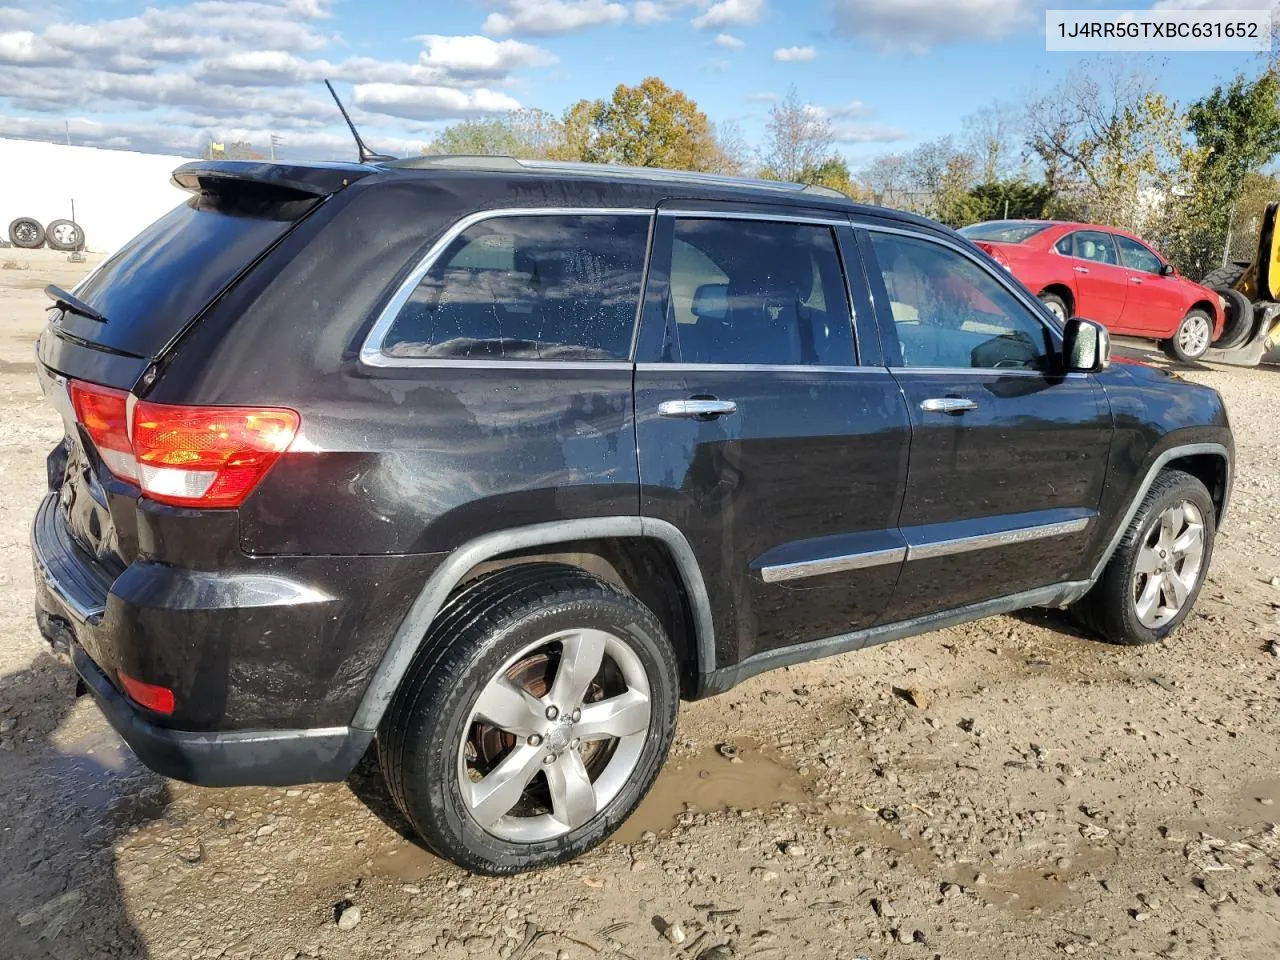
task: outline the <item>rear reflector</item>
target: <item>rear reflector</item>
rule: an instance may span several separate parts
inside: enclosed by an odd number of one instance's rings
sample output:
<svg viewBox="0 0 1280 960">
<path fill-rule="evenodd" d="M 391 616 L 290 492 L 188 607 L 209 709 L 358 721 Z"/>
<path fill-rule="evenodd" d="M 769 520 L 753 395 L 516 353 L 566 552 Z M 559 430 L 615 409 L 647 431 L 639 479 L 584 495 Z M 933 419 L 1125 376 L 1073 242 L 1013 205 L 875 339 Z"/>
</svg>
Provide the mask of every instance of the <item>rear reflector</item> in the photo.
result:
<svg viewBox="0 0 1280 960">
<path fill-rule="evenodd" d="M 120 478 L 138 483 L 144 496 L 161 503 L 205 508 L 238 506 L 248 496 L 295 438 L 301 418 L 295 411 L 279 408 L 169 405 L 132 400 L 128 393 L 72 380 L 69 388 L 77 417 L 96 446 L 105 465 Z"/>
<path fill-rule="evenodd" d="M 117 674 L 126 695 L 137 704 L 155 712 L 167 715 L 173 714 L 175 707 L 175 699 L 173 691 L 165 687 L 141 681 L 126 674 L 122 669 Z"/>
</svg>

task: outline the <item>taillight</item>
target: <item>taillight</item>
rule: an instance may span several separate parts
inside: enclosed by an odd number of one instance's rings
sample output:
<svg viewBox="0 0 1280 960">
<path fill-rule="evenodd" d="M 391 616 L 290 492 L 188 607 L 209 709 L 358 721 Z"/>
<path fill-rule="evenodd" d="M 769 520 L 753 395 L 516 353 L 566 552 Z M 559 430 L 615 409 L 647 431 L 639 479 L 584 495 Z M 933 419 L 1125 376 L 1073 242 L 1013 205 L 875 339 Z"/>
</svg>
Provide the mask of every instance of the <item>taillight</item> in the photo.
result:
<svg viewBox="0 0 1280 960">
<path fill-rule="evenodd" d="M 69 385 L 70 396 L 78 420 L 90 436 L 104 463 L 113 474 L 127 480 L 137 481 L 136 465 L 129 437 L 127 409 L 129 394 L 124 391 L 73 381 Z"/>
<path fill-rule="evenodd" d="M 1006 255 L 996 246 L 992 244 L 984 242 L 976 242 L 976 245 L 986 252 L 1001 266 L 1008 271 L 1011 271 L 1011 265 Z"/>
<path fill-rule="evenodd" d="M 132 448 L 137 461 L 140 486 L 151 499 L 177 505 L 208 507 L 234 507 L 243 501 L 292 442 L 299 424 L 299 414 L 289 409 L 268 408 L 176 406 L 138 401 L 132 413 Z"/>
<path fill-rule="evenodd" d="M 301 418 L 295 411 L 279 408 L 171 405 L 138 401 L 130 405 L 130 395 L 121 391 L 73 381 L 69 387 L 77 416 L 97 448 L 105 464 L 116 476 L 138 483 L 145 497 L 164 503 L 205 508 L 238 506 L 253 490 L 296 436 Z"/>
</svg>

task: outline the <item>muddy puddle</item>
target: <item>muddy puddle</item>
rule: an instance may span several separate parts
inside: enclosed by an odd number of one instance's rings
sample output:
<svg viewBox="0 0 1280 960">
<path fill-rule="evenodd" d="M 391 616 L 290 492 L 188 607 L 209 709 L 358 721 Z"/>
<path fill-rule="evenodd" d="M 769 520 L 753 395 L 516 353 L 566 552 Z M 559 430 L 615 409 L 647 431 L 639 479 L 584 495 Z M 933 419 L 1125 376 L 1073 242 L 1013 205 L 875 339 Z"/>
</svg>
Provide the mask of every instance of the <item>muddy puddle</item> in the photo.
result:
<svg viewBox="0 0 1280 960">
<path fill-rule="evenodd" d="M 691 757 L 671 757 L 651 790 L 634 813 L 612 838 L 615 843 L 634 843 L 647 831 L 659 833 L 673 826 L 677 818 L 687 810 L 706 813 L 733 809 L 767 809 L 778 802 L 798 802 L 807 799 L 804 780 L 794 770 L 783 765 L 763 751 L 751 740 L 732 741 L 725 752 L 735 754 L 735 758 L 726 757 L 719 746 L 707 746 Z"/>
</svg>

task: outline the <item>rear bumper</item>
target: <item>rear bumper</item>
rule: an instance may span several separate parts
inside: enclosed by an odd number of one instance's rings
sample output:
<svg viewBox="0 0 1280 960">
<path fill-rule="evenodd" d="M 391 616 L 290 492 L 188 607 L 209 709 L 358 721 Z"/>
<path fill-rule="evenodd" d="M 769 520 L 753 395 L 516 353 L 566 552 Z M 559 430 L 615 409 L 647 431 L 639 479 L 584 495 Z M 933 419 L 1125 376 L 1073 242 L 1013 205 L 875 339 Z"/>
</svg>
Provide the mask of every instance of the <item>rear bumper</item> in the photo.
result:
<svg viewBox="0 0 1280 960">
<path fill-rule="evenodd" d="M 344 727 L 315 729 L 210 733 L 186 732 L 158 727 L 148 721 L 115 687 L 79 644 L 72 641 L 69 646 L 72 663 L 106 718 L 144 764 L 161 775 L 203 786 L 282 786 L 312 782 L 343 780 L 350 772 L 372 742 L 373 733 Z"/>
</svg>

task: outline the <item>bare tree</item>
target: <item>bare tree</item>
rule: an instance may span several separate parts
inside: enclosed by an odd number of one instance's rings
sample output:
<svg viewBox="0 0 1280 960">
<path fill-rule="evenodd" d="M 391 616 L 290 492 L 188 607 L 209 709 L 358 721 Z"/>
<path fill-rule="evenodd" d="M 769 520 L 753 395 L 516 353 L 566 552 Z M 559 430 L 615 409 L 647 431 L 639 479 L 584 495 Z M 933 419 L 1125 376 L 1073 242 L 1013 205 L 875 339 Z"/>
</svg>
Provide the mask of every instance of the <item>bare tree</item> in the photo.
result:
<svg viewBox="0 0 1280 960">
<path fill-rule="evenodd" d="M 1019 145 L 1024 133 L 1024 118 L 1015 104 L 997 100 L 962 119 L 962 144 L 964 150 L 974 156 L 977 165 L 976 176 L 980 183 L 993 183 L 1016 175 L 1019 165 Z"/>
<path fill-rule="evenodd" d="M 861 171 L 859 178 L 872 202 L 889 207 L 907 208 L 909 201 L 909 191 L 906 154 L 891 154 L 879 155 Z"/>
<path fill-rule="evenodd" d="M 1045 165 L 1046 177 L 1059 195 L 1066 194 L 1081 205 L 1089 216 L 1140 232 L 1152 216 L 1159 201 L 1179 180 L 1185 161 L 1185 120 L 1177 106 L 1156 90 L 1151 80 L 1143 73 L 1111 61 L 1087 62 L 1053 89 L 1029 101 L 1026 112 L 1028 144 Z"/>
<path fill-rule="evenodd" d="M 801 102 L 794 86 L 789 89 L 787 96 L 772 107 L 766 125 L 766 133 L 763 154 L 764 174 L 775 179 L 794 181 L 800 180 L 806 169 L 815 169 L 831 158 L 834 140 L 829 122 L 819 111 Z"/>
</svg>

